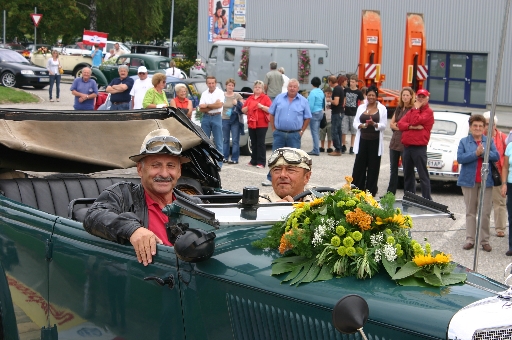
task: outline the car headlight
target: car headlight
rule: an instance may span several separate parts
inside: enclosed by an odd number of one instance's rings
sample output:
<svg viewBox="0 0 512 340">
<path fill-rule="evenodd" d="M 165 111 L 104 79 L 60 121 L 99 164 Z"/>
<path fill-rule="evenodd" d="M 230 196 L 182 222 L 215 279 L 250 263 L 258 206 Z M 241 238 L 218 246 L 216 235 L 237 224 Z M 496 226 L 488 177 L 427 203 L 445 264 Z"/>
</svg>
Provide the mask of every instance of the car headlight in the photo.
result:
<svg viewBox="0 0 512 340">
<path fill-rule="evenodd" d="M 35 73 L 31 70 L 21 70 L 21 74 L 30 75 L 30 74 L 32 75 Z"/>
</svg>

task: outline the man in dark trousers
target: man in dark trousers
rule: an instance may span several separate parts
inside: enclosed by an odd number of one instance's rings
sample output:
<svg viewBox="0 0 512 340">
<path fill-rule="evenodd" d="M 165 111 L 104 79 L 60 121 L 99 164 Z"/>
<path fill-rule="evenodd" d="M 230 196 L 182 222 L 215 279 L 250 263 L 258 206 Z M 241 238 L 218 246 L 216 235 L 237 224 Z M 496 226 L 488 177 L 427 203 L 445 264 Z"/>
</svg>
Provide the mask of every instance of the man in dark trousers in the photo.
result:
<svg viewBox="0 0 512 340">
<path fill-rule="evenodd" d="M 416 100 L 412 109 L 398 122 L 398 126 L 402 133 L 402 137 L 401 141 L 404 146 L 403 156 L 404 186 L 404 190 L 409 192 L 416 193 L 415 166 L 418 172 L 423 197 L 432 200 L 431 195 L 430 180 L 427 168 L 427 146 L 429 142 L 431 130 L 434 123 L 434 115 L 428 104 L 429 98 L 429 92 L 424 89 L 419 89 L 416 95 Z"/>
</svg>

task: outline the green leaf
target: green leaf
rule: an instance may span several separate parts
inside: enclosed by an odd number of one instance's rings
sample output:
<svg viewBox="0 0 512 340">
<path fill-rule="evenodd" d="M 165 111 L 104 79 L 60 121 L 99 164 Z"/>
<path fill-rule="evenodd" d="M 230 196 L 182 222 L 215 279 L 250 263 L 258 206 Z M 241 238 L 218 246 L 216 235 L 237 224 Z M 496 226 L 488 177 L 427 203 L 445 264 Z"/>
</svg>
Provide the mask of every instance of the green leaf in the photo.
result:
<svg viewBox="0 0 512 340">
<path fill-rule="evenodd" d="M 272 271 L 271 275 L 279 275 L 288 272 L 292 271 L 295 266 L 293 263 L 283 262 L 279 263 L 276 263 L 272 265 Z"/>
<path fill-rule="evenodd" d="M 397 280 L 397 283 L 403 286 L 408 286 L 427 287 L 431 287 L 431 285 L 427 284 L 424 280 L 424 279 L 417 278 L 412 276 L 410 276 L 399 280 Z"/>
<path fill-rule="evenodd" d="M 412 275 L 421 270 L 422 268 L 416 265 L 414 262 L 410 261 L 411 262 L 408 262 L 394 275 L 392 277 L 393 280 L 399 280 Z"/>
<path fill-rule="evenodd" d="M 443 280 L 440 278 L 435 274 L 431 274 L 429 275 L 425 275 L 424 277 L 424 281 L 429 284 L 433 286 L 443 286 Z"/>
<path fill-rule="evenodd" d="M 455 268 L 457 265 L 457 264 L 452 262 L 445 266 L 446 267 L 442 270 L 440 271 L 444 274 L 447 274 L 452 272 Z"/>
<path fill-rule="evenodd" d="M 274 260 L 273 261 L 272 263 L 279 263 L 283 262 L 292 263 L 300 263 L 305 262 L 310 259 L 302 256 L 288 256 L 286 257 L 281 257 Z"/>
<path fill-rule="evenodd" d="M 385 269 L 390 276 L 391 277 L 393 277 L 396 273 L 399 266 L 397 262 L 395 261 L 391 262 L 389 261 L 384 257 L 382 258 L 382 262 L 383 264 Z"/>
<path fill-rule="evenodd" d="M 330 270 L 327 265 L 323 265 L 325 266 L 322 266 L 320 271 L 318 275 L 313 281 L 324 281 L 332 279 L 333 277 L 332 272 L 331 274 Z"/>
<path fill-rule="evenodd" d="M 325 216 L 327 213 L 327 205 L 323 205 L 318 211 L 319 214 Z"/>
<path fill-rule="evenodd" d="M 318 275 L 321 269 L 315 262 L 310 268 L 306 276 L 302 279 L 301 283 L 305 283 L 312 282 Z"/>
<path fill-rule="evenodd" d="M 290 283 L 290 285 L 300 284 L 307 274 L 312 266 L 316 266 L 315 261 L 314 259 L 313 259 L 308 262 L 307 262 L 302 266 L 302 270 Z"/>
<path fill-rule="evenodd" d="M 438 280 L 442 280 L 441 275 L 441 271 L 440 269 L 436 264 L 433 269 L 433 274 L 434 274 L 440 279 Z"/>
<path fill-rule="evenodd" d="M 282 280 L 282 282 L 286 282 L 291 280 L 297 277 L 297 274 L 298 276 L 300 272 L 301 273 L 303 266 L 301 265 L 299 266 L 297 266 L 293 267 L 292 271 L 288 274 L 286 278 Z"/>
<path fill-rule="evenodd" d="M 449 273 L 451 274 L 442 275 L 442 281 L 444 286 L 456 284 L 465 282 L 467 278 L 467 275 L 463 273 Z"/>
</svg>

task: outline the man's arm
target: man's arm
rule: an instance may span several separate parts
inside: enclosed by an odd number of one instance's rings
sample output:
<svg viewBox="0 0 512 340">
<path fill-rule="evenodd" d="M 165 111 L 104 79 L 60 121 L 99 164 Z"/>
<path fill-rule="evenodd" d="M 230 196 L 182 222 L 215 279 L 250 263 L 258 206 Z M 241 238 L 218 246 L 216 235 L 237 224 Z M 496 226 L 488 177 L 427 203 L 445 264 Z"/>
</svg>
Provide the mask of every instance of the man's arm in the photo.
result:
<svg viewBox="0 0 512 340">
<path fill-rule="evenodd" d="M 342 91 L 340 87 L 335 87 L 333 91 L 332 99 L 330 101 L 331 105 L 335 105 L 335 106 L 339 105 L 341 96 L 342 95 Z"/>
<path fill-rule="evenodd" d="M 123 212 L 120 195 L 112 190 L 105 190 L 100 195 L 92 206 L 87 211 L 83 225 L 85 230 L 91 234 L 112 241 L 122 244 L 129 242 L 133 245 L 139 262 L 145 265 L 152 262 L 152 256 L 156 254 L 156 244 L 162 244 L 162 241 L 152 232 L 145 228 L 140 220 L 134 212 Z"/>
</svg>

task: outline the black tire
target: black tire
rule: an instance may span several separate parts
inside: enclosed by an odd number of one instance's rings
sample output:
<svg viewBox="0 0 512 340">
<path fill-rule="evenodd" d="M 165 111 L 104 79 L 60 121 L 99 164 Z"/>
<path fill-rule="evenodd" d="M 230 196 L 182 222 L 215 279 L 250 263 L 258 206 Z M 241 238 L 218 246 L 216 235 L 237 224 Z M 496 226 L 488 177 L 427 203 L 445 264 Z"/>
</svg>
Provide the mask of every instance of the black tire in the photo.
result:
<svg viewBox="0 0 512 340">
<path fill-rule="evenodd" d="M 36 89 L 43 89 L 48 85 L 34 85 L 32 86 Z"/>
<path fill-rule="evenodd" d="M 1 82 L 3 86 L 8 87 L 16 87 L 17 83 L 16 82 L 15 74 L 10 71 L 5 71 L 1 76 Z"/>
<path fill-rule="evenodd" d="M 249 138 L 248 137 L 247 144 L 241 147 L 240 150 L 240 154 L 243 155 L 248 156 L 252 155 L 252 148 L 251 139 Z"/>
</svg>

